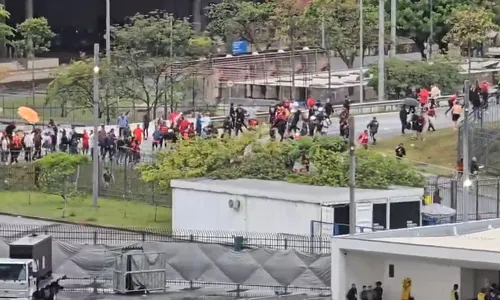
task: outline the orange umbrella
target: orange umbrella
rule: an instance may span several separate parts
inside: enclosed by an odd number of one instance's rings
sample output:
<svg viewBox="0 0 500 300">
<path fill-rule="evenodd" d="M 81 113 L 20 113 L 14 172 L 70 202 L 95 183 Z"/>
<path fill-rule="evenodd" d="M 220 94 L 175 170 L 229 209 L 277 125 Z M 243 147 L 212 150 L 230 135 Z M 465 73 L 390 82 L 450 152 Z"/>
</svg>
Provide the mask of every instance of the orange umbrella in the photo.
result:
<svg viewBox="0 0 500 300">
<path fill-rule="evenodd" d="M 18 113 L 19 117 L 23 119 L 29 123 L 34 124 L 39 122 L 40 120 L 38 113 L 32 109 L 28 107 L 26 107 L 22 106 L 18 108 Z"/>
</svg>

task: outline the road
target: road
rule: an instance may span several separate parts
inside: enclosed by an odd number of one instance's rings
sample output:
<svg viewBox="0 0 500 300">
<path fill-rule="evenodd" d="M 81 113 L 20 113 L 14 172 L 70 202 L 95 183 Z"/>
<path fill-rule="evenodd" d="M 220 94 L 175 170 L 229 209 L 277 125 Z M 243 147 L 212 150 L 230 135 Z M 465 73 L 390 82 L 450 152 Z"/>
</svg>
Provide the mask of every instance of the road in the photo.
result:
<svg viewBox="0 0 500 300">
<path fill-rule="evenodd" d="M 376 116 L 380 124 L 379 131 L 377 136 L 380 140 L 401 135 L 401 125 L 399 117 L 399 112 L 391 112 L 387 113 L 360 115 L 355 116 L 355 129 L 357 136 L 365 129 L 367 124 Z M 446 117 L 444 114 L 447 108 L 439 108 L 436 110 L 437 116 L 434 121 L 434 125 L 437 130 L 444 128 L 448 128 L 452 127 L 451 117 L 449 113 Z M 142 152 L 149 156 L 148 154 L 152 153 L 152 149 L 151 138 L 146 141 L 145 141 L 141 147 Z M 334 117 L 332 126 L 330 126 L 330 134 L 335 135 L 339 135 L 339 125 L 338 118 Z M 500 118 L 500 106 L 494 105 L 490 105 L 489 111 L 485 113 Z M 90 125 L 85 127 L 77 127 L 76 131 L 81 133 L 84 129 L 89 132 L 94 129 Z M 117 126 L 110 125 L 105 127 L 108 132 L 113 127 L 117 133 L 118 131 Z M 20 126 L 20 129 L 26 130 L 30 130 L 30 126 Z M 61 125 L 60 129 L 64 128 L 69 130 L 70 125 Z M 152 122 L 148 128 L 154 129 L 154 122 Z M 136 127 L 138 123 L 131 124 L 132 130 Z M 149 134 L 151 137 L 153 130 Z M 1 125 L 0 124 L 0 129 L 3 129 Z"/>
</svg>

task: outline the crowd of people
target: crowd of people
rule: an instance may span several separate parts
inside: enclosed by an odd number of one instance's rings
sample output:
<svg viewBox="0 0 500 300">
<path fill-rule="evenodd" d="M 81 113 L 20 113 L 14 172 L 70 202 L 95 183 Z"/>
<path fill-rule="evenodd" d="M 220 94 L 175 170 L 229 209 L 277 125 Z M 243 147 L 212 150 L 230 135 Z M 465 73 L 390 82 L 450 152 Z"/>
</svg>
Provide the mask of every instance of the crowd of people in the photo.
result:
<svg viewBox="0 0 500 300">
<path fill-rule="evenodd" d="M 375 288 L 374 288 L 370 285 L 366 286 L 365 284 L 362 288 L 362 290 L 358 295 L 358 291 L 356 285 L 356 284 L 353 283 L 348 291 L 346 295 L 346 299 L 349 300 L 382 300 L 383 298 L 383 293 L 382 282 L 379 281 L 375 283 Z"/>
<path fill-rule="evenodd" d="M 117 117 L 116 126 L 110 129 L 102 125 L 97 134 L 97 140 L 100 156 L 104 159 L 133 162 L 139 161 L 141 157 L 141 148 L 147 140 L 151 138 L 151 150 L 156 151 L 175 143 L 180 139 L 189 139 L 196 136 L 207 138 L 237 136 L 245 130 L 250 130 L 259 125 L 259 121 L 249 115 L 241 105 L 236 106 L 231 103 L 227 117 L 220 128 L 215 128 L 209 117 L 199 114 L 192 119 L 186 118 L 180 113 L 172 113 L 168 119 L 160 118 L 152 122 L 148 113 L 144 115 L 142 124 L 135 124 L 132 129 L 126 112 Z M 29 132 L 17 130 L 15 123 L 9 124 L 0 136 L 0 162 L 5 163 L 17 163 L 21 157 L 26 161 L 38 159 L 44 154 L 59 151 L 75 154 L 80 153 L 91 156 L 94 143 L 94 130 L 77 131 L 75 127 L 60 130 L 52 119 L 44 128 L 35 127 Z M 268 122 L 270 126 L 269 136 L 271 140 L 297 139 L 303 136 L 328 135 L 333 123 L 334 106 L 328 98 L 324 103 L 311 97 L 304 102 L 283 101 L 269 108 Z M 439 104 L 436 100 L 442 95 L 437 85 L 427 88 L 415 89 L 414 101 L 404 102 L 399 113 L 401 124 L 401 132 L 404 136 L 409 129 L 414 133 L 413 139 L 423 139 L 423 131 L 435 131 L 436 108 Z M 488 108 L 488 83 L 484 82 L 471 87 L 470 99 L 475 117 L 481 117 L 480 112 Z M 374 117 L 358 137 L 358 143 L 366 149 L 370 143 L 376 144 L 379 125 L 378 118 Z M 348 120 L 350 113 L 351 101 L 347 95 L 338 114 L 339 135 L 348 140 L 350 133 Z M 448 101 L 449 107 L 445 114 L 446 116 L 450 111 L 454 129 L 462 115 L 463 105 L 454 93 Z M 401 158 L 407 154 L 401 143 L 396 150 L 396 155 Z M 149 131 L 151 124 L 154 124 L 153 133 Z"/>
</svg>

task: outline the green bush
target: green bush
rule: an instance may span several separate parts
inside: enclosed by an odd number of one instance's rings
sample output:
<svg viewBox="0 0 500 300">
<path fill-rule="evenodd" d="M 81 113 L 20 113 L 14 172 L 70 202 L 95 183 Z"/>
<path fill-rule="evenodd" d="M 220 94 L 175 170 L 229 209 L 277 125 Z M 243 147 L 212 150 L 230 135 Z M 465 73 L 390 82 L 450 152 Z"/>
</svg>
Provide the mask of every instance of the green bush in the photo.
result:
<svg viewBox="0 0 500 300">
<path fill-rule="evenodd" d="M 449 94 L 460 90 L 460 86 L 463 84 L 464 76 L 460 74 L 460 68 L 458 65 L 443 61 L 430 62 L 420 61 L 406 61 L 395 59 L 386 60 L 385 67 L 386 84 L 385 87 L 386 96 L 390 99 L 399 99 L 413 96 L 413 92 L 415 88 L 429 87 L 434 84 L 438 85 L 442 94 Z M 378 67 L 374 66 L 369 70 L 370 78 L 368 85 L 378 91 Z"/>
<path fill-rule="evenodd" d="M 349 157 L 346 152 L 347 146 L 342 139 L 335 137 L 324 137 L 302 138 L 297 141 L 277 142 L 264 143 L 255 136 L 247 135 L 241 139 L 221 140 L 216 139 L 208 141 L 199 139 L 179 142 L 177 151 L 163 152 L 157 156 L 157 161 L 153 164 L 146 164 L 139 167 L 143 181 L 159 181 L 159 185 L 165 189 L 169 189 L 171 179 L 203 177 L 218 179 L 227 179 L 248 178 L 268 180 L 283 180 L 296 183 L 304 183 L 314 185 L 339 186 L 348 186 Z M 422 186 L 424 182 L 423 177 L 413 165 L 402 162 L 394 158 L 385 156 L 360 149 L 357 153 L 356 186 L 366 188 L 386 188 L 392 185 L 415 186 Z M 301 162 L 302 153 L 309 157 L 311 165 L 310 172 L 298 172 L 294 166 Z"/>
</svg>

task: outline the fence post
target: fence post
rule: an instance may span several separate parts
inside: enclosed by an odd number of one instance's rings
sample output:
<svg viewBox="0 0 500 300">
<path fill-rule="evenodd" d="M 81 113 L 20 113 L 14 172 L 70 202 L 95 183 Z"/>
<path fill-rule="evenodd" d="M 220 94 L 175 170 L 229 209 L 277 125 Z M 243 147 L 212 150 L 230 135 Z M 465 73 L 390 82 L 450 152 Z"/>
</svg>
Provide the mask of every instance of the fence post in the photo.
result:
<svg viewBox="0 0 500 300">
<path fill-rule="evenodd" d="M 474 181 L 476 182 L 476 194 L 475 192 L 476 200 L 476 220 L 480 220 L 479 205 L 479 182 L 478 180 Z"/>
<path fill-rule="evenodd" d="M 499 218 L 500 212 L 500 179 L 497 179 L 497 183 L 496 194 L 497 192 L 496 199 L 496 217 Z"/>
<path fill-rule="evenodd" d="M 450 182 L 450 194 L 451 192 L 450 199 L 450 207 L 453 209 L 455 209 L 456 213 L 452 218 L 452 223 L 456 222 L 457 217 L 458 213 L 457 204 L 458 200 L 457 199 L 457 188 L 458 188 L 456 179 L 455 181 L 453 178 Z"/>
<path fill-rule="evenodd" d="M 145 242 L 146 240 L 146 233 L 143 231 L 141 234 L 142 238 L 142 242 Z"/>
<path fill-rule="evenodd" d="M 93 241 L 94 245 L 97 245 L 98 236 L 98 232 L 97 231 L 93 231 Z"/>
<path fill-rule="evenodd" d="M 284 240 L 284 249 L 287 250 L 288 246 L 288 240 L 286 237 Z"/>
</svg>

